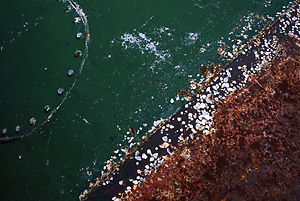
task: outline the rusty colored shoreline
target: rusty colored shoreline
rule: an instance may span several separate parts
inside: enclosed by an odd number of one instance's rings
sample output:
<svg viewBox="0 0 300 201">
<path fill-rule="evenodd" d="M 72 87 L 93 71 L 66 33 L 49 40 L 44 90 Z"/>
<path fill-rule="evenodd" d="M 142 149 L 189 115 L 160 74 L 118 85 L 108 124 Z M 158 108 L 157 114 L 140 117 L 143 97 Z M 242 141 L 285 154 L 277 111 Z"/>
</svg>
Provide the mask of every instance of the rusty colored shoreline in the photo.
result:
<svg viewBox="0 0 300 201">
<path fill-rule="evenodd" d="M 110 199 L 116 196 L 120 196 L 126 189 L 130 192 L 131 187 L 139 183 L 149 174 L 157 170 L 165 157 L 174 152 L 179 143 L 187 142 L 191 139 L 198 139 L 211 133 L 211 128 L 216 125 L 213 118 L 219 104 L 227 100 L 228 96 L 241 90 L 257 81 L 254 75 L 264 76 L 267 72 L 268 67 L 279 62 L 290 55 L 298 62 L 299 57 L 296 53 L 300 47 L 300 25 L 299 18 L 300 14 L 299 2 L 296 1 L 292 8 L 283 15 L 279 17 L 277 21 L 262 31 L 255 39 L 251 41 L 246 49 L 240 52 L 238 56 L 222 70 L 216 74 L 210 74 L 206 85 L 199 86 L 197 95 L 193 96 L 191 100 L 176 113 L 159 126 L 149 137 L 134 150 L 128 152 L 126 157 L 118 164 L 114 164 L 110 167 L 110 171 L 106 174 L 92 182 L 90 188 L 84 191 L 80 196 L 80 200 L 97 200 L 98 196 Z M 191 146 L 194 142 L 190 141 Z"/>
<path fill-rule="evenodd" d="M 160 166 L 156 172 L 151 174 L 142 182 L 123 195 L 122 199 L 131 200 L 300 200 L 300 194 L 300 72 L 300 47 L 295 48 L 292 52 L 288 52 L 269 65 L 265 65 L 263 75 L 249 78 L 249 84 L 226 98 L 223 103 L 219 103 L 214 116 L 214 131 L 205 135 L 199 135 L 197 139 L 180 147 Z M 287 43 L 287 48 L 291 47 Z"/>
</svg>

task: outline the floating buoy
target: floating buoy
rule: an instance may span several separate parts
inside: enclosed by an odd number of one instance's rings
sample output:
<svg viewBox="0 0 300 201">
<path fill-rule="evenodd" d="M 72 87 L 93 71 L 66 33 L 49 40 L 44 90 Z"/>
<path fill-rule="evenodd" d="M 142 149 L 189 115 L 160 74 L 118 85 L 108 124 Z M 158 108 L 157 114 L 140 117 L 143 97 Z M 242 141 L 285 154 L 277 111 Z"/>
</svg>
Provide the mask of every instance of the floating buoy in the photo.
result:
<svg viewBox="0 0 300 201">
<path fill-rule="evenodd" d="M 79 57 L 83 54 L 82 53 L 80 50 L 76 50 L 74 54 L 75 57 Z"/>
<path fill-rule="evenodd" d="M 31 118 L 29 121 L 30 126 L 31 125 L 35 125 L 36 121 L 36 119 L 35 118 Z"/>
<path fill-rule="evenodd" d="M 67 13 L 71 11 L 71 7 L 69 5 L 64 11 Z"/>
<path fill-rule="evenodd" d="M 59 88 L 57 91 L 58 96 L 59 95 L 62 95 L 64 91 L 64 89 L 63 88 Z"/>
<path fill-rule="evenodd" d="M 5 129 L 2 129 L 2 135 L 5 136 L 7 135 L 7 128 L 3 128 Z"/>
<path fill-rule="evenodd" d="M 81 17 L 75 17 L 73 21 L 74 25 L 75 24 L 79 23 L 81 19 L 79 18 Z"/>
<path fill-rule="evenodd" d="M 51 109 L 52 108 L 48 105 L 47 104 L 44 108 L 44 112 L 46 112 L 46 113 L 50 111 Z"/>
<path fill-rule="evenodd" d="M 20 126 L 16 126 L 15 131 L 15 133 L 19 133 L 21 128 Z"/>
<path fill-rule="evenodd" d="M 67 73 L 67 76 L 70 77 L 74 74 L 74 72 L 71 68 Z"/>
<path fill-rule="evenodd" d="M 84 35 L 80 32 L 76 34 L 76 38 L 79 39 L 81 39 L 83 36 Z"/>
</svg>

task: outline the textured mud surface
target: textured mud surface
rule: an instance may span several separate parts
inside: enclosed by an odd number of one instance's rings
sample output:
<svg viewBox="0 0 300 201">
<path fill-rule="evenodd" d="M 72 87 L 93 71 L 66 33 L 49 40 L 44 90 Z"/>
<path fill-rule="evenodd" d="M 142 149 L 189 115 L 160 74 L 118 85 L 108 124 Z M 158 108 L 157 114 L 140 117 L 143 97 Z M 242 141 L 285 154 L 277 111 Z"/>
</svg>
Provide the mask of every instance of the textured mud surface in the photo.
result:
<svg viewBox="0 0 300 201">
<path fill-rule="evenodd" d="M 299 200 L 300 196 L 299 178 L 300 174 L 300 163 L 299 159 L 300 149 L 300 113 L 298 109 L 300 105 L 300 60 L 299 49 L 295 49 L 296 55 L 289 54 L 290 56 L 279 58 L 275 63 L 264 68 L 264 74 L 258 78 L 249 77 L 249 85 L 225 99 L 224 103 L 218 104 L 214 118 L 213 128 L 216 131 L 203 136 L 199 136 L 197 140 L 182 146 L 160 166 L 157 172 L 150 175 L 145 181 L 128 192 L 130 200 L 152 200 L 235 200 Z"/>
</svg>

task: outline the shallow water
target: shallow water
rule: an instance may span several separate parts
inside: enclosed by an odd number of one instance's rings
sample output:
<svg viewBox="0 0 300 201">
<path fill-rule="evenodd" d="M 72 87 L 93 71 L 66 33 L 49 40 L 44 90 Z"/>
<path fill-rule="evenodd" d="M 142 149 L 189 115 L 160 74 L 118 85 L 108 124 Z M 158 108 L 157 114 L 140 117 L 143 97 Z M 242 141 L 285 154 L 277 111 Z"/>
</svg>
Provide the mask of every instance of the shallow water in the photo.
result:
<svg viewBox="0 0 300 201">
<path fill-rule="evenodd" d="M 149 130 L 156 119 L 165 118 L 174 113 L 183 102 L 176 101 L 176 90 L 188 88 L 190 76 L 200 81 L 201 77 L 198 66 L 212 62 L 218 63 L 222 60 L 216 54 L 220 39 L 228 45 L 232 45 L 231 40 L 240 38 L 245 42 L 256 34 L 255 30 L 261 30 L 271 19 L 265 21 L 261 18 L 254 18 L 251 13 L 274 16 L 289 2 L 280 0 L 266 1 L 261 0 L 229 1 L 202 0 L 196 1 L 153 1 L 149 2 L 133 1 L 77 1 L 88 16 L 91 38 L 89 45 L 89 53 L 87 61 L 77 83 L 70 96 L 50 121 L 32 134 L 21 141 L 0 146 L 0 150 L 2 161 L 0 167 L 1 192 L 3 200 L 76 200 L 82 190 L 87 187 L 88 181 L 100 175 L 100 171 L 104 163 L 117 147 L 128 145 L 123 139 L 127 134 L 129 127 L 139 130 L 139 138 Z M 46 115 L 43 110 L 45 105 L 50 105 L 53 110 L 63 98 L 57 95 L 57 88 L 69 89 L 76 76 L 68 77 L 67 72 L 72 68 L 76 74 L 82 58 L 74 58 L 75 49 L 84 50 L 84 39 L 76 40 L 76 32 L 84 32 L 83 24 L 73 24 L 72 21 L 77 14 L 73 11 L 65 13 L 68 3 L 53 1 L 34 2 L 28 1 L 0 1 L 1 28 L 0 33 L 0 96 L 0 129 L 8 128 L 7 136 L 16 136 L 14 130 L 17 125 L 21 125 L 21 133 L 30 131 L 29 118 L 34 117 L 39 123 Z M 243 26 L 249 26 L 254 29 L 246 32 L 248 38 L 239 37 Z M 234 27 L 239 27 L 234 34 L 230 34 Z"/>
</svg>

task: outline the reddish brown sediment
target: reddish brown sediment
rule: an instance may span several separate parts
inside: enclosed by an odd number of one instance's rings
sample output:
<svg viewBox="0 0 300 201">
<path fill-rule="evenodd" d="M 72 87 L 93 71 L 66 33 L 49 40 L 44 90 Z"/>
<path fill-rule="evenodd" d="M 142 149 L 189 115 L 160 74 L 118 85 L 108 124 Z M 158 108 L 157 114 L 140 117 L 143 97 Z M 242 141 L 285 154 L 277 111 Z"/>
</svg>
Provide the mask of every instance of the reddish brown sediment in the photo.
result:
<svg viewBox="0 0 300 201">
<path fill-rule="evenodd" d="M 234 93 L 218 104 L 214 117 L 213 124 L 214 131 L 204 136 L 199 135 L 197 140 L 184 145 L 178 149 L 158 168 L 157 172 L 150 175 L 140 184 L 133 187 L 127 194 L 123 194 L 123 199 L 136 200 L 299 200 L 300 196 L 300 76 L 300 49 L 296 48 L 272 63 L 263 67 L 263 73 L 256 77 L 252 76 L 248 79 L 249 85 Z M 282 42 L 282 47 L 291 47 L 287 44 Z"/>
</svg>

